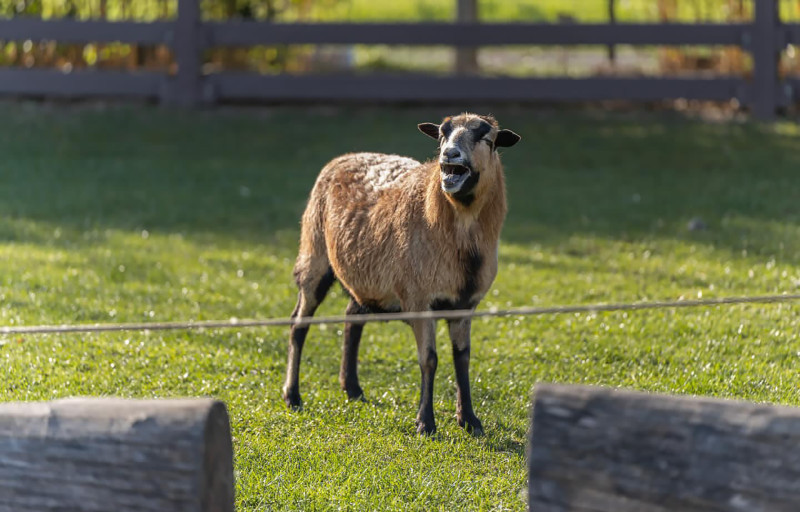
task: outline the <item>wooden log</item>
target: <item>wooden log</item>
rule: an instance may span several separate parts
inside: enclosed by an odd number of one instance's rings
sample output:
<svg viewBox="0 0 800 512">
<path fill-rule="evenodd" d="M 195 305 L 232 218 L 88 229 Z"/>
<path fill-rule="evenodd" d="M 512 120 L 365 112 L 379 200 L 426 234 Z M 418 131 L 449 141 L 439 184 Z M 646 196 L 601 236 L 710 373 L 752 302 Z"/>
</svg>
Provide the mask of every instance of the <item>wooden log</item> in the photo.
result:
<svg viewBox="0 0 800 512">
<path fill-rule="evenodd" d="M 0 403 L 0 512 L 89 511 L 232 512 L 234 505 L 232 446 L 228 416 L 224 403 L 208 399 L 155 400 L 87 399 L 80 398 L 43 403 Z"/>
<path fill-rule="evenodd" d="M 706 398 L 676 397 L 580 386 L 538 385 L 535 392 L 529 454 L 529 503 L 531 512 L 591 511 L 596 512 L 793 511 L 800 510 L 800 409 Z"/>
</svg>

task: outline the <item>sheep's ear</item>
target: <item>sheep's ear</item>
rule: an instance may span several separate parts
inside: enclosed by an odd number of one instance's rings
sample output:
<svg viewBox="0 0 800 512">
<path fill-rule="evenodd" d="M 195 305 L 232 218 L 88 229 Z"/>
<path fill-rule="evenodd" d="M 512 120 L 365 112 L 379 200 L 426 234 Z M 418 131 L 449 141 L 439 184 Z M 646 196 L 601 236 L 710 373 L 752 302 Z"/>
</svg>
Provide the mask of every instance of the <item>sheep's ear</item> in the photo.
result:
<svg viewBox="0 0 800 512">
<path fill-rule="evenodd" d="M 514 145 L 520 141 L 521 137 L 517 134 L 510 130 L 504 129 L 499 131 L 495 140 L 495 145 L 498 147 L 510 147 Z"/>
<path fill-rule="evenodd" d="M 439 140 L 439 125 L 432 123 L 422 123 L 418 125 L 418 129 L 423 133 L 434 139 Z"/>
</svg>

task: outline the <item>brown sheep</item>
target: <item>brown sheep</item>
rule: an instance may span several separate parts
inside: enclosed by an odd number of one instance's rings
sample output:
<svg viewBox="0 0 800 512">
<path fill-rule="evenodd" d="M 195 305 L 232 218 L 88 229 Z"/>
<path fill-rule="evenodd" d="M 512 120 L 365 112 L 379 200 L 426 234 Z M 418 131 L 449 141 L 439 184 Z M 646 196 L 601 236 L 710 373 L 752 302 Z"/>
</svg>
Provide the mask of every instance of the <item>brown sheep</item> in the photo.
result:
<svg viewBox="0 0 800 512">
<path fill-rule="evenodd" d="M 392 155 L 369 153 L 346 154 L 331 161 L 323 168 L 315 184 L 302 220 L 300 247 L 293 273 L 300 292 L 292 318 L 311 317 L 337 278 L 351 298 L 345 313 L 402 312 L 475 308 L 490 287 L 496 275 L 499 235 L 507 211 L 503 170 L 496 148 L 514 146 L 521 137 L 509 130 L 501 130 L 494 118 L 467 113 L 444 119 L 441 125 L 426 123 L 418 125 L 419 130 L 440 142 L 439 158 L 422 164 L 413 159 Z M 409 321 L 415 336 L 422 377 L 420 405 L 416 421 L 418 433 L 434 433 L 433 385 L 437 362 L 434 319 Z M 457 382 L 457 418 L 459 425 L 479 436 L 484 430 L 473 410 L 468 377 L 471 319 L 448 321 Z M 345 324 L 340 381 L 350 400 L 364 397 L 357 375 L 357 353 L 364 323 Z M 301 353 L 309 326 L 293 326 L 290 336 L 287 375 L 282 394 L 289 408 L 301 407 L 298 378 Z"/>
</svg>

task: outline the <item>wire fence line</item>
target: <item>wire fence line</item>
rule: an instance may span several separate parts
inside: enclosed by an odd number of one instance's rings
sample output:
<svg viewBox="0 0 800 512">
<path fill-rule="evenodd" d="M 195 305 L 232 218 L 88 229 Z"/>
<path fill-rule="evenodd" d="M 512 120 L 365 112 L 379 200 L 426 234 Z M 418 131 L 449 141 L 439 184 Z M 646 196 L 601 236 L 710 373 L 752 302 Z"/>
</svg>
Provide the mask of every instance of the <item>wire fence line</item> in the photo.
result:
<svg viewBox="0 0 800 512">
<path fill-rule="evenodd" d="M 147 331 L 220 329 L 232 329 L 286 326 L 304 326 L 328 324 L 405 321 L 428 319 L 456 320 L 470 318 L 553 315 L 575 313 L 596 313 L 660 309 L 706 307 L 743 304 L 756 304 L 785 303 L 800 300 L 800 294 L 781 294 L 777 295 L 747 296 L 703 299 L 575 305 L 540 307 L 523 307 L 506 309 L 431 311 L 329 316 L 293 318 L 240 319 L 197 321 L 79 324 L 18 326 L 0 326 L 0 335 L 13 335 Z"/>
</svg>

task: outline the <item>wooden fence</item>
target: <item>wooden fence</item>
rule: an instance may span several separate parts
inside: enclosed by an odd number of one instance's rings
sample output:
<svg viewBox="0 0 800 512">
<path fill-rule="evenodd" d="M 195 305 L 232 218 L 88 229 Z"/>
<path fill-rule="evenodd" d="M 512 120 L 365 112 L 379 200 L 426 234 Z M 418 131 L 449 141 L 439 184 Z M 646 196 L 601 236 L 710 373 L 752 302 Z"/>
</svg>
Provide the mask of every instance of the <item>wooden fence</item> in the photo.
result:
<svg viewBox="0 0 800 512">
<path fill-rule="evenodd" d="M 0 20 L 0 40 L 52 40 L 65 43 L 118 42 L 134 44 L 166 44 L 172 49 L 177 65 L 176 73 L 81 70 L 69 72 L 47 69 L 0 68 L 0 95 L 79 97 L 122 96 L 155 99 L 165 103 L 190 106 L 236 100 L 287 101 L 448 101 L 453 102 L 476 101 L 499 102 L 622 100 L 645 101 L 679 98 L 722 101 L 735 99 L 765 120 L 800 97 L 797 78 L 779 79 L 778 68 L 780 53 L 790 44 L 800 44 L 800 24 L 784 24 L 779 20 L 777 0 L 756 0 L 754 20 L 750 23 L 712 24 L 661 23 L 657 24 L 563 24 L 523 23 L 473 24 L 454 23 L 376 24 L 325 23 L 207 22 L 201 19 L 198 0 L 179 0 L 177 19 L 150 23 L 60 20 L 48 21 L 25 18 Z M 616 77 L 568 78 L 493 78 L 474 76 L 431 76 L 414 74 L 278 75 L 238 72 L 201 73 L 203 50 L 214 47 L 286 44 L 356 44 L 477 46 L 482 45 L 736 45 L 751 54 L 754 62 L 752 77 L 727 76 L 680 78 Z"/>
</svg>

